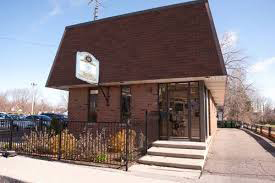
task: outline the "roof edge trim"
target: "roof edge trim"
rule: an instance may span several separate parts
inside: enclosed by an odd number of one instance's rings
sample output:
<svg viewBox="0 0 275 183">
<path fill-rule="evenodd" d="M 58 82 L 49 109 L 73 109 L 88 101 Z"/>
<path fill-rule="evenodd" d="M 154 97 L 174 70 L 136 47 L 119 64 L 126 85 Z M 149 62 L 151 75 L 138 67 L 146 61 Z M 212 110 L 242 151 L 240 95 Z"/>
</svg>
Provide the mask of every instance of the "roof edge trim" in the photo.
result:
<svg viewBox="0 0 275 183">
<path fill-rule="evenodd" d="M 227 75 L 227 73 L 223 57 L 220 45 L 217 34 L 212 15 L 209 5 L 208 0 L 207 2 L 206 0 L 205 5 L 209 19 L 210 23 L 211 30 L 214 40 L 215 44 L 219 59 L 222 69 L 223 74 L 226 75 Z"/>
<path fill-rule="evenodd" d="M 50 87 L 49 84 L 50 78 L 52 77 L 52 73 L 57 61 L 57 57 L 59 54 L 61 46 L 63 43 L 64 38 L 66 33 L 66 28 L 64 31 L 61 39 L 56 53 L 54 58 L 54 62 L 53 63 L 49 74 L 47 80 L 45 87 Z"/>
<path fill-rule="evenodd" d="M 196 4 L 205 3 L 209 1 L 207 0 L 195 0 L 191 1 L 180 3 L 169 5 L 153 8 L 139 11 L 127 13 L 119 15 L 108 17 L 100 19 L 93 21 L 86 22 L 72 25 L 66 26 L 65 30 L 66 29 L 75 28 L 75 27 L 84 26 L 100 22 L 110 20 L 124 17 L 146 13 L 160 10 L 165 9 L 177 7 L 185 5 L 189 5 Z"/>
</svg>

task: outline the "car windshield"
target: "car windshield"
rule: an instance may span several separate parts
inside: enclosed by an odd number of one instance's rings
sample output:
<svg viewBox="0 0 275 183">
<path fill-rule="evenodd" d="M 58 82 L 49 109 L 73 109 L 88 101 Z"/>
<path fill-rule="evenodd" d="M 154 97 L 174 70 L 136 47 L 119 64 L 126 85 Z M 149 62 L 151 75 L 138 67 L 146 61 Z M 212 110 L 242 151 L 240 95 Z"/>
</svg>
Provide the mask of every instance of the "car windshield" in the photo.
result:
<svg viewBox="0 0 275 183">
<path fill-rule="evenodd" d="M 12 115 L 10 116 L 14 119 L 17 119 L 20 118 L 16 115 Z"/>
<path fill-rule="evenodd" d="M 40 115 L 40 119 L 46 121 L 51 121 L 51 118 L 45 115 Z"/>
<path fill-rule="evenodd" d="M 56 114 L 52 113 L 42 113 L 41 115 L 50 117 L 51 118 L 55 118 Z"/>
<path fill-rule="evenodd" d="M 31 120 L 34 118 L 32 116 L 28 116 L 24 119 Z"/>
</svg>

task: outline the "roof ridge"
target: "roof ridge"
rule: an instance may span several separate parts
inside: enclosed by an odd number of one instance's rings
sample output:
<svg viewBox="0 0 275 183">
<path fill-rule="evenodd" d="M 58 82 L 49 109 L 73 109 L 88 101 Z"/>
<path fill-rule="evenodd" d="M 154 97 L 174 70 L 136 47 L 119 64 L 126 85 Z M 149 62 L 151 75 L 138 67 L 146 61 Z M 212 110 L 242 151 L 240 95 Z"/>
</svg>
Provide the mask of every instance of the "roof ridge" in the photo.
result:
<svg viewBox="0 0 275 183">
<path fill-rule="evenodd" d="M 165 9 L 173 8 L 181 6 L 197 4 L 203 3 L 207 3 L 209 1 L 207 0 L 191 0 L 193 1 L 189 1 L 175 4 L 163 6 L 158 7 L 154 8 L 147 9 L 139 11 L 127 13 L 119 15 L 117 15 L 100 19 L 92 21 L 90 21 L 82 23 L 70 25 L 65 27 L 65 29 L 68 29 L 76 27 L 88 25 L 104 21 L 124 17 L 141 14 L 146 13 L 147 13 L 160 10 Z"/>
</svg>

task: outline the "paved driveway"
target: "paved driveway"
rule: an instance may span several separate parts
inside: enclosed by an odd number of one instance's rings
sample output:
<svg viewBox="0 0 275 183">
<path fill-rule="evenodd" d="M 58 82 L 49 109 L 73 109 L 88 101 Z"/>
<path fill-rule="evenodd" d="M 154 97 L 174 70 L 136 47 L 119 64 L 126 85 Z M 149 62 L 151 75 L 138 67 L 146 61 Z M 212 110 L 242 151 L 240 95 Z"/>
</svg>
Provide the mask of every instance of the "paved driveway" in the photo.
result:
<svg viewBox="0 0 275 183">
<path fill-rule="evenodd" d="M 223 128 L 219 129 L 211 145 L 206 163 L 203 173 L 201 177 L 201 181 L 214 182 L 235 182 L 234 179 L 238 182 L 270 182 L 275 181 L 275 145 L 269 140 L 265 138 L 255 134 L 247 130 L 235 129 L 229 129 Z"/>
<path fill-rule="evenodd" d="M 67 182 L 91 182 L 98 181 L 102 183 L 122 183 L 126 182 L 137 183 L 213 183 L 262 183 L 275 183 L 275 156 L 274 143 L 260 136 L 254 134 L 250 132 L 237 129 L 219 129 L 210 147 L 205 167 L 200 178 L 197 171 L 173 169 L 172 168 L 154 167 L 149 168 L 145 166 L 131 167 L 129 172 L 118 170 L 85 166 L 68 164 L 59 162 L 40 160 L 18 156 L 11 158 L 0 158 L 0 182 L 14 182 L 14 180 L 6 177 L 9 177 L 27 182 L 54 182 Z"/>
</svg>

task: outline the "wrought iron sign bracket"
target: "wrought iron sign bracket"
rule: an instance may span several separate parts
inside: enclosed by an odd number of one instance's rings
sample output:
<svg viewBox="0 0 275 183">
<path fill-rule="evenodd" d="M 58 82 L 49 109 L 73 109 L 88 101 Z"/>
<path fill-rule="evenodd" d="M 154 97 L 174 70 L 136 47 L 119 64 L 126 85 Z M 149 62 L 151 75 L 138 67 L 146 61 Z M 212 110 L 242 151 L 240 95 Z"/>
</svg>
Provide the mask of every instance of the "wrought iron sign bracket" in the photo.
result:
<svg viewBox="0 0 275 183">
<path fill-rule="evenodd" d="M 109 91 L 109 87 L 107 87 L 107 96 L 103 89 L 103 87 L 99 84 L 98 86 L 101 91 L 102 92 L 105 99 L 106 103 L 107 106 L 111 106 L 109 104 L 109 97 L 110 99 Z"/>
</svg>

